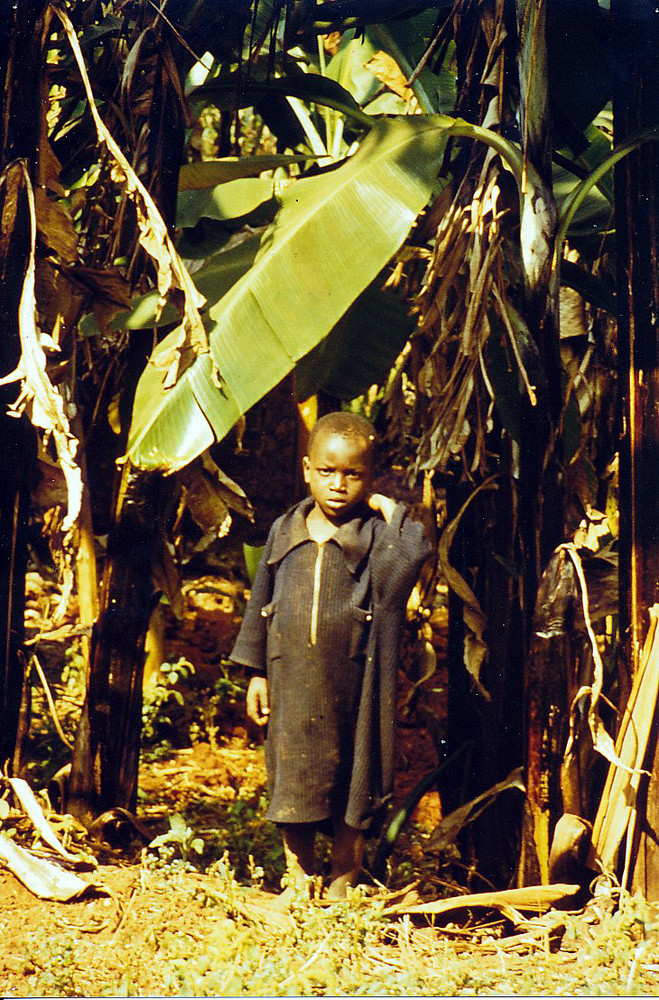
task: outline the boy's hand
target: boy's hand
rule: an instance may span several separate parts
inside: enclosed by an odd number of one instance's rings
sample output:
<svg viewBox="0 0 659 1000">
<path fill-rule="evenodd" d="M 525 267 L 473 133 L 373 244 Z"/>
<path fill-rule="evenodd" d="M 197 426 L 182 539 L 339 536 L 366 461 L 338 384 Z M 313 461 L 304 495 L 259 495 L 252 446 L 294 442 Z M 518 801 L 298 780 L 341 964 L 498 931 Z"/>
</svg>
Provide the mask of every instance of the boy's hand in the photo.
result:
<svg viewBox="0 0 659 1000">
<path fill-rule="evenodd" d="M 261 676 L 253 676 L 250 681 L 247 692 L 246 701 L 247 714 L 252 721 L 257 725 L 261 727 L 267 724 L 270 715 L 268 684 L 266 678 Z"/>
<path fill-rule="evenodd" d="M 397 506 L 396 501 L 391 498 L 374 492 L 368 499 L 368 505 L 375 511 L 381 513 L 387 523 L 390 523 Z"/>
</svg>

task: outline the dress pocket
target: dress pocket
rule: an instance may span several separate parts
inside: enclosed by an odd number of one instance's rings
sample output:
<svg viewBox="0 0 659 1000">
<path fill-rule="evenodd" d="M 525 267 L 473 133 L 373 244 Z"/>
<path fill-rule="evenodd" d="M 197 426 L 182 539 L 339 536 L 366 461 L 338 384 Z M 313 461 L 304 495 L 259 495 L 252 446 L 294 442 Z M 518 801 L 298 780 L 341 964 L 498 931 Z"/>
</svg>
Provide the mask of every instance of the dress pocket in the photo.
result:
<svg viewBox="0 0 659 1000">
<path fill-rule="evenodd" d="M 372 622 L 373 615 L 371 610 L 367 610 L 360 607 L 352 607 L 352 621 L 349 653 L 352 660 L 359 660 L 365 658 Z"/>
<path fill-rule="evenodd" d="M 267 639 L 267 644 L 266 649 L 268 662 L 281 657 L 282 653 L 282 649 L 281 634 L 278 627 L 276 619 L 276 614 L 277 602 L 272 602 L 261 607 L 261 616 L 265 619 Z"/>
</svg>

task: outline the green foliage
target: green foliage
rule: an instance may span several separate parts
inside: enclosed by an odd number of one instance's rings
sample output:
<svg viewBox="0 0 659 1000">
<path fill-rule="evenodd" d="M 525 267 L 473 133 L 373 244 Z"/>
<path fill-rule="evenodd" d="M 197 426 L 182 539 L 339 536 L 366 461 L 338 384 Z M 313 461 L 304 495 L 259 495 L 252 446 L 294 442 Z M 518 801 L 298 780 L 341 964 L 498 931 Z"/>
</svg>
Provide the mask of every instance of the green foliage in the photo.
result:
<svg viewBox="0 0 659 1000">
<path fill-rule="evenodd" d="M 387 274 L 381 273 L 363 292 L 347 310 L 327 337 L 315 348 L 298 362 L 296 369 L 296 390 L 298 399 L 305 400 L 322 389 L 343 400 L 352 400 L 380 380 L 392 365 L 414 328 L 415 322 L 404 302 L 396 293 L 382 287 Z M 355 364 L 355 358 L 359 358 L 359 364 Z"/>
<path fill-rule="evenodd" d="M 444 935 L 384 918 L 380 909 L 359 891 L 346 901 L 325 909 L 310 904 L 301 894 L 293 901 L 290 917 L 282 917 L 281 925 L 270 926 L 248 910 L 253 894 L 238 882 L 227 860 L 219 861 L 205 883 L 168 870 L 145 873 L 153 892 L 138 927 L 127 918 L 128 927 L 109 937 L 60 928 L 53 932 L 42 927 L 19 936 L 5 956 L 5 964 L 20 980 L 20 992 L 35 996 L 246 996 L 371 996 L 560 995 L 565 996 L 656 995 L 656 918 L 642 899 L 622 895 L 619 908 L 612 913 L 607 895 L 586 915 L 564 913 L 565 933 L 558 955 L 541 939 L 530 954 L 516 955 L 501 946 L 493 926 L 479 937 L 454 926 Z M 141 889 L 135 890 L 136 906 L 143 898 Z"/>
<path fill-rule="evenodd" d="M 45 936 L 36 940 L 23 959 L 23 974 L 32 987 L 40 989 L 36 995 L 77 997 L 85 995 L 78 984 L 80 977 L 80 969 L 77 965 L 76 944 L 73 934 L 70 931 L 57 940 Z"/>
<path fill-rule="evenodd" d="M 257 177 L 246 177 L 204 188 L 179 192 L 177 203 L 177 225 L 184 227 L 193 227 L 202 217 L 221 221 L 247 216 L 261 205 L 274 197 L 275 184 L 271 178 Z"/>
<path fill-rule="evenodd" d="M 217 736 L 223 720 L 239 706 L 244 707 L 246 692 L 246 681 L 241 677 L 236 677 L 236 668 L 230 661 L 222 660 L 219 665 L 220 674 L 211 687 L 195 691 L 191 700 L 193 717 L 189 727 L 189 735 L 192 742 L 199 742 L 205 738 L 213 748 L 217 745 Z"/>
<path fill-rule="evenodd" d="M 180 689 L 180 685 L 189 681 L 194 674 L 194 666 L 182 656 L 173 663 L 163 662 L 158 669 L 158 673 L 151 684 L 147 686 L 144 694 L 142 712 L 142 742 L 156 744 L 162 737 L 162 729 L 173 727 L 172 710 L 175 706 L 183 707 L 184 697 Z"/>
<path fill-rule="evenodd" d="M 259 100 L 267 96 L 292 97 L 333 109 L 356 121 L 364 128 L 370 128 L 374 122 L 369 115 L 365 114 L 350 92 L 334 80 L 314 73 L 295 72 L 295 68 L 292 64 L 287 78 L 275 79 L 258 79 L 254 74 L 247 80 L 234 76 L 211 82 L 193 90 L 189 96 L 191 101 L 202 100 L 211 102 L 218 107 L 246 107 L 258 104 Z"/>
<path fill-rule="evenodd" d="M 200 856 L 204 849 L 204 843 L 202 839 L 196 836 L 179 813 L 175 813 L 169 817 L 170 829 L 167 833 L 158 836 L 151 841 L 144 853 L 144 861 L 147 867 L 152 867 L 149 851 L 156 850 L 159 862 L 166 865 L 175 859 L 175 854 L 179 853 L 184 866 L 189 866 L 191 851 Z"/>
<path fill-rule="evenodd" d="M 238 879 L 249 884 L 262 883 L 270 891 L 279 892 L 285 869 L 285 856 L 280 832 L 275 825 L 264 820 L 267 802 L 264 792 L 249 799 L 237 798 L 223 807 L 214 831 L 207 841 L 207 857 L 216 862 L 225 856 L 230 861 Z M 259 877 L 255 879 L 254 862 L 258 865 Z"/>
<path fill-rule="evenodd" d="M 179 174 L 179 192 L 212 188 L 241 178 L 256 177 L 267 171 L 297 163 L 304 163 L 310 159 L 307 155 L 260 154 L 251 156 L 229 157 L 185 163 L 181 168 Z"/>
</svg>

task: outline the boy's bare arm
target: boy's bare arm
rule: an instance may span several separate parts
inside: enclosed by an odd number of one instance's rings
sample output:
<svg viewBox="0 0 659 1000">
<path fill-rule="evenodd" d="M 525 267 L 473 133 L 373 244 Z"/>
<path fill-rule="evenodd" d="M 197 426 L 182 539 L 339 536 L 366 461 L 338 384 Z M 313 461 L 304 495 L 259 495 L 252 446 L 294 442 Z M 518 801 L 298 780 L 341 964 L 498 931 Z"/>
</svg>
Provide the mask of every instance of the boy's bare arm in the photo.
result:
<svg viewBox="0 0 659 1000">
<path fill-rule="evenodd" d="M 259 726 L 264 726 L 268 721 L 270 713 L 268 683 L 266 678 L 262 676 L 253 676 L 250 680 L 247 692 L 246 701 L 247 713 L 250 719 Z"/>
<path fill-rule="evenodd" d="M 397 506 L 396 501 L 391 498 L 381 494 L 375 493 L 368 498 L 368 505 L 375 511 L 381 513 L 387 523 L 390 523 Z"/>
</svg>

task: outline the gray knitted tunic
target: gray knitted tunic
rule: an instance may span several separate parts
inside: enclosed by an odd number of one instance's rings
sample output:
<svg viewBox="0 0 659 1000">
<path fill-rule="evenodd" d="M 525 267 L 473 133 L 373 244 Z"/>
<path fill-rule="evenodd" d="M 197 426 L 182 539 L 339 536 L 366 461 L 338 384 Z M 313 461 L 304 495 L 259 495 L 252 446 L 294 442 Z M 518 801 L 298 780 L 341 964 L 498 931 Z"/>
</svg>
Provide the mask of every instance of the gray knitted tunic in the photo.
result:
<svg viewBox="0 0 659 1000">
<path fill-rule="evenodd" d="M 267 817 L 278 823 L 318 822 L 341 815 L 350 826 L 366 830 L 390 795 L 392 781 L 396 672 L 399 640 L 408 597 L 429 548 L 420 525 L 410 520 L 403 505 L 398 505 L 390 525 L 364 505 L 322 546 L 310 539 L 305 521 L 314 501 L 309 497 L 273 524 L 252 590 L 250 602 L 231 658 L 258 672 L 267 672 L 271 708 L 265 747 L 270 802 Z"/>
</svg>

